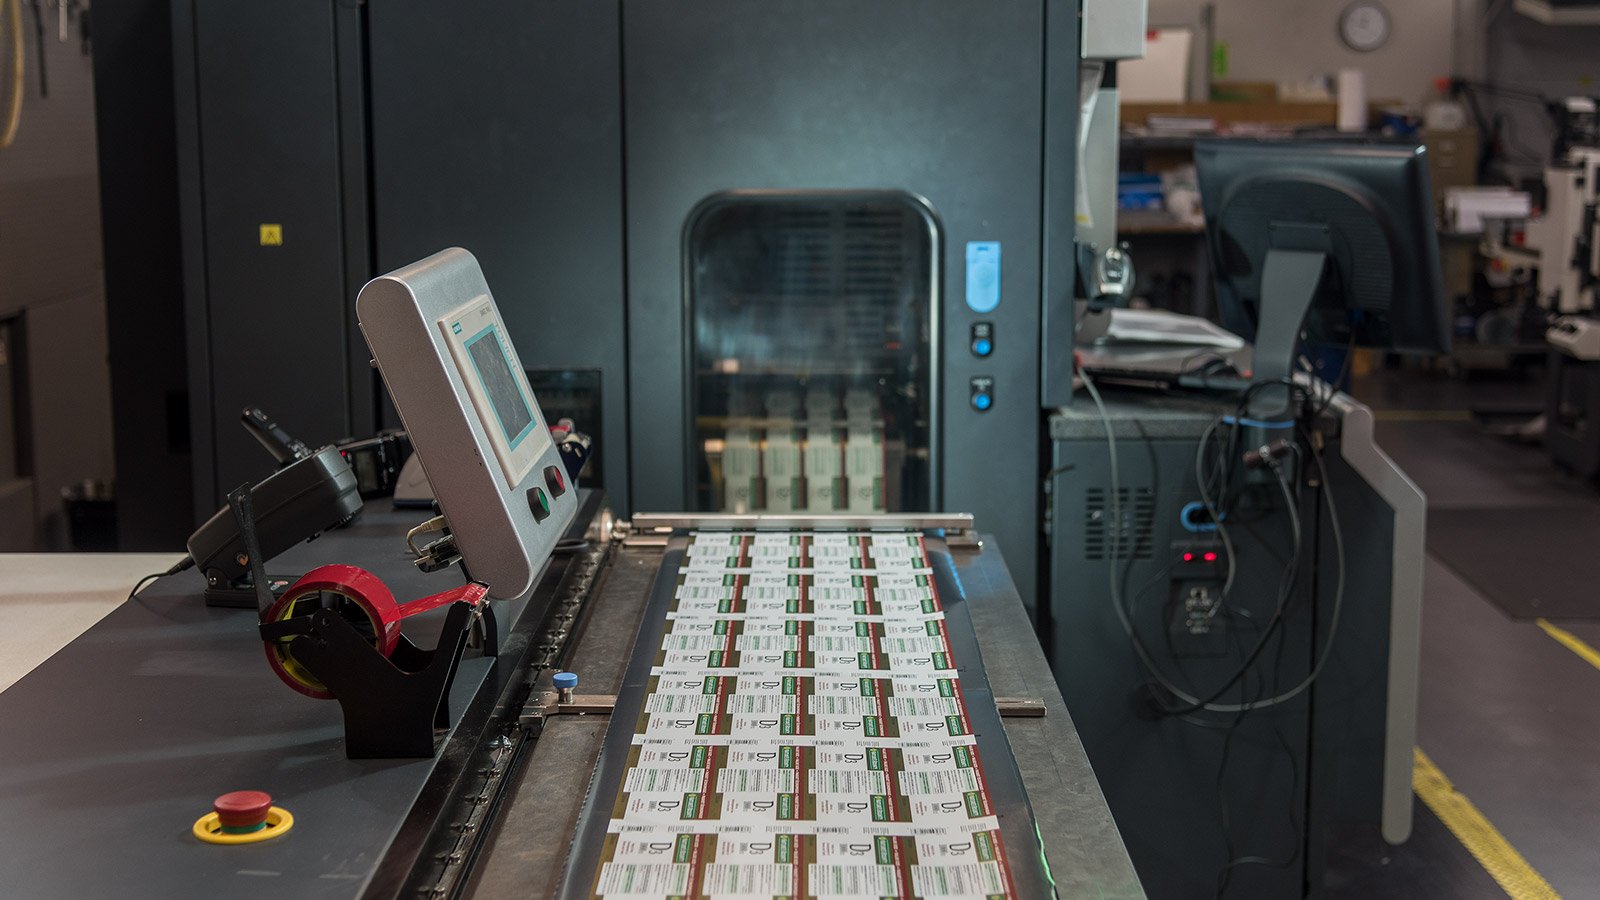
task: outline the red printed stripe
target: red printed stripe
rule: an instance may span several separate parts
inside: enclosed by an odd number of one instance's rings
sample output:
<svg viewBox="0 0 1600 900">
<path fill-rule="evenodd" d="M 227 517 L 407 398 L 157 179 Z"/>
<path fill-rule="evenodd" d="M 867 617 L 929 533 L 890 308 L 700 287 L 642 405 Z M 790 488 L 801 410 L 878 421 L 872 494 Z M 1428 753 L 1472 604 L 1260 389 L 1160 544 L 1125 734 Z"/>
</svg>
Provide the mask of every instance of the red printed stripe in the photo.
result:
<svg viewBox="0 0 1600 900">
<path fill-rule="evenodd" d="M 899 896 L 904 900 L 914 900 L 913 883 L 908 859 L 902 848 L 902 837 L 890 837 L 891 845 L 895 862 L 897 881 L 899 885 Z"/>
<path fill-rule="evenodd" d="M 1017 897 L 1017 891 L 1005 852 L 999 828 L 989 832 L 994 846 L 996 861 L 999 868 L 1006 897 Z"/>
</svg>

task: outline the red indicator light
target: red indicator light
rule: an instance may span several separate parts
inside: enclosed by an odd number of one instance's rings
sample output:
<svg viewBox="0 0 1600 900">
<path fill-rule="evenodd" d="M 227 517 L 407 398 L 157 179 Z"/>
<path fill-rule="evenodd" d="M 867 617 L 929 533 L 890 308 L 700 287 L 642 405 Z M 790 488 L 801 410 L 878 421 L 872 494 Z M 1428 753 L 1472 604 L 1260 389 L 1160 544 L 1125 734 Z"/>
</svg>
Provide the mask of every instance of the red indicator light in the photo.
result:
<svg viewBox="0 0 1600 900">
<path fill-rule="evenodd" d="M 1214 552 L 1206 552 L 1203 557 L 1204 561 L 1209 562 L 1215 562 L 1219 556 Z"/>
<path fill-rule="evenodd" d="M 1190 562 L 1194 561 L 1195 555 L 1191 552 L 1185 552 L 1182 558 L 1184 562 Z"/>
</svg>

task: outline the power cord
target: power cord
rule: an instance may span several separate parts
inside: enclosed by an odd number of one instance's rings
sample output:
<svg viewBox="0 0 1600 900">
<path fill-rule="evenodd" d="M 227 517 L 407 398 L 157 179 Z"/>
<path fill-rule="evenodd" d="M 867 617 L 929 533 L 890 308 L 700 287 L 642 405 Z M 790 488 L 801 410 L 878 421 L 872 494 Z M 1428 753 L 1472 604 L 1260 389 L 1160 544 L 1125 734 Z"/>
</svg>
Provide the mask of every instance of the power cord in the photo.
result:
<svg viewBox="0 0 1600 900">
<path fill-rule="evenodd" d="M 195 566 L 193 558 L 189 556 L 185 556 L 166 571 L 149 574 L 139 579 L 130 591 L 126 600 L 130 601 L 149 583 L 160 578 L 180 573 Z"/>
</svg>

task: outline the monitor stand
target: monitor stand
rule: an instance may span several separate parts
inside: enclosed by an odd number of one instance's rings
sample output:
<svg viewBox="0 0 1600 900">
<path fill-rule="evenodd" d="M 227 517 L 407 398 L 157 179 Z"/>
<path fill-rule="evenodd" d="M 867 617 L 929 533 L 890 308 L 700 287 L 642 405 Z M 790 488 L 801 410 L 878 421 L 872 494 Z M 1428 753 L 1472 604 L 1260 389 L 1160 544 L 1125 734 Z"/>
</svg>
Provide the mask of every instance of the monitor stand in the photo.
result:
<svg viewBox="0 0 1600 900">
<path fill-rule="evenodd" d="M 1259 317 L 1253 353 L 1253 376 L 1246 409 L 1250 417 L 1258 421 L 1277 422 L 1293 418 L 1290 383 L 1294 370 L 1300 334 L 1323 277 L 1329 254 L 1321 251 L 1269 249 L 1263 263 Z"/>
</svg>

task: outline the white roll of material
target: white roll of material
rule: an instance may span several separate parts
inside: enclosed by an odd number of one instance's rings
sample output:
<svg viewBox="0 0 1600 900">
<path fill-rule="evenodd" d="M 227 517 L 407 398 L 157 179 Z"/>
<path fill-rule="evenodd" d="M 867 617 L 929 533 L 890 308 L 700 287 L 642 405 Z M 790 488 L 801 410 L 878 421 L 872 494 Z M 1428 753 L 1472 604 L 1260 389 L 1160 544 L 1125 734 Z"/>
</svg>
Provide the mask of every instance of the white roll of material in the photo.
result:
<svg viewBox="0 0 1600 900">
<path fill-rule="evenodd" d="M 1368 129 L 1368 104 L 1364 70 L 1355 68 L 1346 68 L 1339 71 L 1337 77 L 1337 129 L 1342 132 L 1362 132 Z"/>
</svg>

